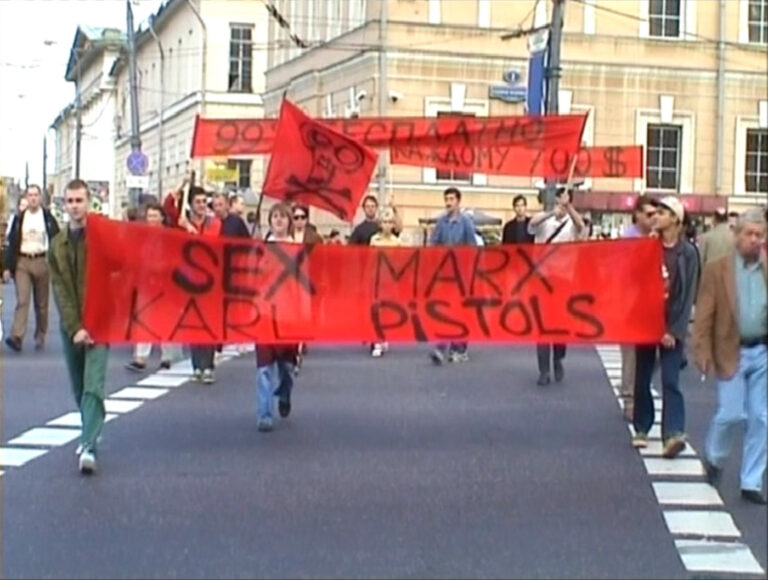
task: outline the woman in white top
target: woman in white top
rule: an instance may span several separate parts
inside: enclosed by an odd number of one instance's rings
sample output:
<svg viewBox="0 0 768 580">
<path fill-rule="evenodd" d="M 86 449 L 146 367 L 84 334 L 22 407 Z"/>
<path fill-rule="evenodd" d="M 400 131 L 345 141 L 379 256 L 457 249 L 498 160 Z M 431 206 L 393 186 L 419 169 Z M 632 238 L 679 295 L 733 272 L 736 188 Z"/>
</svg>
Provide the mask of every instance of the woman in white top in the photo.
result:
<svg viewBox="0 0 768 580">
<path fill-rule="evenodd" d="M 291 412 L 291 394 L 293 386 L 293 367 L 296 363 L 297 344 L 256 344 L 258 417 L 257 430 L 264 432 L 271 431 L 273 427 L 274 404 L 273 399 L 276 395 L 279 399 L 278 408 L 280 416 L 286 418 Z M 269 230 L 265 237 L 265 242 L 284 243 L 295 243 L 291 208 L 287 204 L 279 203 L 271 207 L 268 216 Z"/>
</svg>

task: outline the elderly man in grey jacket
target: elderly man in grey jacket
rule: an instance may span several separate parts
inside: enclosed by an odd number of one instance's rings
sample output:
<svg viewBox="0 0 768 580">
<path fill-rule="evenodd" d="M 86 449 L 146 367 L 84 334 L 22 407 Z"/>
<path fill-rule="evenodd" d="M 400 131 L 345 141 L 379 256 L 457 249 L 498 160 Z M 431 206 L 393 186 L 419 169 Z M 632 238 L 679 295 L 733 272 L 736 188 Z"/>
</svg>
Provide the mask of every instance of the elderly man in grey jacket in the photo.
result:
<svg viewBox="0 0 768 580">
<path fill-rule="evenodd" d="M 677 197 L 669 196 L 659 200 L 654 224 L 663 248 L 663 260 L 662 273 L 665 283 L 665 317 L 666 329 L 660 344 L 638 345 L 636 352 L 636 368 L 633 421 L 635 432 L 632 444 L 638 448 L 646 447 L 648 435 L 654 421 L 654 407 L 650 387 L 657 356 L 660 360 L 663 408 L 661 425 L 663 448 L 662 455 L 666 458 L 675 458 L 686 447 L 685 424 L 685 411 L 683 395 L 679 387 L 679 377 L 684 346 L 698 279 L 699 260 L 695 249 L 681 234 L 680 226 L 684 217 L 684 207 Z"/>
</svg>

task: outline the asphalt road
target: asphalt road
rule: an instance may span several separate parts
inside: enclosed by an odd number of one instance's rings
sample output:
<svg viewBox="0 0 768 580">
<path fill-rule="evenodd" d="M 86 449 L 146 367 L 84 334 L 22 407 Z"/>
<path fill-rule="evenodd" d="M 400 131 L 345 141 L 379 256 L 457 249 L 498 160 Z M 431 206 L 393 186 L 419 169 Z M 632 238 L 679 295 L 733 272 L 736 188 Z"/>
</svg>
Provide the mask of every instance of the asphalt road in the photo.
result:
<svg viewBox="0 0 768 580">
<path fill-rule="evenodd" d="M 18 467 L 2 467 L 2 574 L 3 578 L 96 577 L 123 578 L 360 577 L 688 578 L 713 576 L 686 569 L 651 484 L 653 479 L 631 442 L 599 355 L 590 347 L 570 350 L 563 384 L 537 388 L 534 347 L 470 347 L 471 362 L 434 369 L 428 361 L 426 346 L 398 346 L 380 360 L 372 360 L 361 346 L 313 346 L 295 389 L 293 414 L 268 435 L 256 431 L 255 364 L 251 353 L 221 364 L 215 386 L 184 384 L 107 423 L 97 476 L 82 478 L 76 470 L 75 443 L 44 447 L 48 452 Z M 2 444 L 73 409 L 54 315 L 46 351 L 3 352 Z M 766 570 L 766 509 L 743 504 L 738 497 L 738 453 L 727 467 L 721 493 L 724 511 L 732 516 L 742 542 Z M 714 391 L 691 370 L 685 374 L 689 431 L 694 450 L 699 451 L 714 404 Z M 115 348 L 110 363 L 108 390 L 111 394 L 141 379 L 122 368 L 129 351 Z M 10 325 L 13 288 L 5 286 L 4 323 Z"/>
</svg>

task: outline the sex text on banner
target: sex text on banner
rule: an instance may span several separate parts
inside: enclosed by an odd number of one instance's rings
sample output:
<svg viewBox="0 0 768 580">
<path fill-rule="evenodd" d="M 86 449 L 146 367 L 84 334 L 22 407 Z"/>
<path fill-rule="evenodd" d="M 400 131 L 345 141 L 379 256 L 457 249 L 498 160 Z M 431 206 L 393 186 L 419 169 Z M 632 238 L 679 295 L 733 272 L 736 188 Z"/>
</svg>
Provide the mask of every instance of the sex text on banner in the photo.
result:
<svg viewBox="0 0 768 580">
<path fill-rule="evenodd" d="M 369 148 L 308 117 L 303 111 L 285 98 L 282 103 L 276 141 L 270 160 L 262 189 L 263 195 L 289 202 L 301 202 L 324 209 L 347 221 L 352 220 L 363 196 L 367 190 L 377 161 L 377 154 Z"/>
<path fill-rule="evenodd" d="M 560 115 L 556 116 L 518 116 L 473 118 L 450 116 L 432 118 L 410 117 L 340 119 L 323 119 L 318 121 L 370 148 L 411 147 L 423 147 L 427 149 L 443 144 L 459 143 L 503 147 L 552 148 L 554 144 L 568 155 L 574 154 L 580 147 L 582 134 L 586 121 L 586 115 Z M 274 146 L 278 119 L 207 119 L 196 117 L 191 156 L 198 157 L 269 154 Z"/>
<path fill-rule="evenodd" d="M 96 341 L 104 343 L 168 342 L 217 344 L 256 341 L 276 343 L 324 341 L 332 342 L 391 341 L 416 342 L 444 340 L 482 342 L 655 343 L 664 332 L 662 258 L 659 241 L 644 239 L 564 244 L 449 248 L 445 247 L 389 248 L 264 243 L 259 241 L 189 236 L 182 231 L 93 217 L 88 222 L 86 294 L 84 326 Z"/>
<path fill-rule="evenodd" d="M 474 172 L 486 174 L 528 176 L 564 179 L 568 177 L 572 156 L 559 148 L 537 150 L 489 146 L 469 146 L 457 143 L 433 148 L 393 146 L 390 150 L 390 161 L 394 164 L 426 167 L 470 173 Z M 573 178 L 593 177 L 614 178 L 634 178 L 643 176 L 643 147 L 638 145 L 626 146 L 592 147 L 578 149 Z"/>
</svg>

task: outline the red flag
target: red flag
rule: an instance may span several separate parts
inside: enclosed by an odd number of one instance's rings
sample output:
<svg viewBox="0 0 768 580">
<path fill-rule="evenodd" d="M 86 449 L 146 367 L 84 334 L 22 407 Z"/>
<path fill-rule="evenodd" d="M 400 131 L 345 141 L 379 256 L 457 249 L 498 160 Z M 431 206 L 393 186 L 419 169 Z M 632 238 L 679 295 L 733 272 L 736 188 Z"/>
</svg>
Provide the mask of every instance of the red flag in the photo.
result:
<svg viewBox="0 0 768 580">
<path fill-rule="evenodd" d="M 310 118 L 285 98 L 282 103 L 275 141 L 263 188 L 263 194 L 290 202 L 298 201 L 327 210 L 344 220 L 351 221 L 361 200 L 369 185 L 377 160 L 377 154 L 366 146 Z"/>
</svg>

